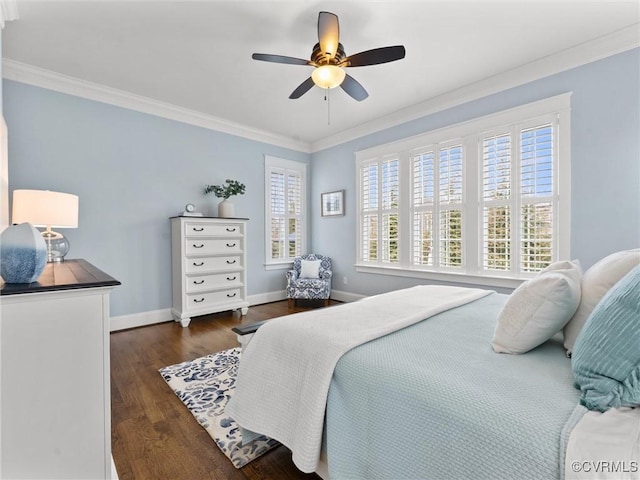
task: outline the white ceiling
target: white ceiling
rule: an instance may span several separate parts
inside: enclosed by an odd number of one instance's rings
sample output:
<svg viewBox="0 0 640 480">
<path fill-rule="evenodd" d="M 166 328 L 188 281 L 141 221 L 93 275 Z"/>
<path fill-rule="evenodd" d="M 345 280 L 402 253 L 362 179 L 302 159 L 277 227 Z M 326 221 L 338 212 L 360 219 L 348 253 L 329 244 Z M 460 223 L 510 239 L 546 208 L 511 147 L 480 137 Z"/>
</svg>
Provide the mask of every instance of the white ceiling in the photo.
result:
<svg viewBox="0 0 640 480">
<path fill-rule="evenodd" d="M 342 1 L 338 2 L 286 1 L 44 1 L 18 0 L 19 20 L 7 23 L 1 37 L 4 58 L 185 108 L 222 120 L 310 144 L 338 134 L 460 88 L 512 70 L 632 26 L 639 21 L 639 1 L 420 1 Z M 387 64 L 349 69 L 349 73 L 368 90 L 370 97 L 358 103 L 340 89 L 330 91 L 330 125 L 323 91 L 315 87 L 299 100 L 288 100 L 289 94 L 310 75 L 312 67 L 257 62 L 250 58 L 255 51 L 308 59 L 317 40 L 317 15 L 322 9 L 339 15 L 342 42 L 347 55 L 382 46 L 401 44 L 406 47 L 406 59 Z"/>
</svg>

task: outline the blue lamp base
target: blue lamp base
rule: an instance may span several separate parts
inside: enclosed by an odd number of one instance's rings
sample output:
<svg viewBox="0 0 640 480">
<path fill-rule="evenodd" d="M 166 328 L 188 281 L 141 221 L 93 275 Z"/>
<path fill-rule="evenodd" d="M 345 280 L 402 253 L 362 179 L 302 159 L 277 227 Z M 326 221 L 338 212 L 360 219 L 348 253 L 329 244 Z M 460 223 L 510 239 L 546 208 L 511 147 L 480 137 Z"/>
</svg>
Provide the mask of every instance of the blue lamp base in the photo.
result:
<svg viewBox="0 0 640 480">
<path fill-rule="evenodd" d="M 47 247 L 41 233 L 29 223 L 24 223 L 11 226 L 5 229 L 0 236 L 0 274 L 6 283 L 31 283 L 36 281 L 42 273 L 45 267 L 47 259 Z"/>
</svg>

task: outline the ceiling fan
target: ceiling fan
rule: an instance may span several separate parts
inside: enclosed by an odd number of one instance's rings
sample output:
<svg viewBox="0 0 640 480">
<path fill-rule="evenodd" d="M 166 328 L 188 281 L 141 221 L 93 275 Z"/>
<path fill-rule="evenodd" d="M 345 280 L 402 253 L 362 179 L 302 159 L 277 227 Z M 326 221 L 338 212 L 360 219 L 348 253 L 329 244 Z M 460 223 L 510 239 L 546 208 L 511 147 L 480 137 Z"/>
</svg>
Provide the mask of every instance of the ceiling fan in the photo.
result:
<svg viewBox="0 0 640 480">
<path fill-rule="evenodd" d="M 299 98 L 315 85 L 328 89 L 339 86 L 349 95 L 357 101 L 361 101 L 367 98 L 368 94 L 362 85 L 344 71 L 344 67 L 356 67 L 380 64 L 399 60 L 405 57 L 405 49 L 402 45 L 383 47 L 365 51 L 346 57 L 343 46 L 339 41 L 339 24 L 337 14 L 321 11 L 318 18 L 318 42 L 314 47 L 309 60 L 279 55 L 256 53 L 252 55 L 253 60 L 296 65 L 306 65 L 315 67 L 311 76 L 296 88 L 288 98 L 293 99 Z"/>
</svg>

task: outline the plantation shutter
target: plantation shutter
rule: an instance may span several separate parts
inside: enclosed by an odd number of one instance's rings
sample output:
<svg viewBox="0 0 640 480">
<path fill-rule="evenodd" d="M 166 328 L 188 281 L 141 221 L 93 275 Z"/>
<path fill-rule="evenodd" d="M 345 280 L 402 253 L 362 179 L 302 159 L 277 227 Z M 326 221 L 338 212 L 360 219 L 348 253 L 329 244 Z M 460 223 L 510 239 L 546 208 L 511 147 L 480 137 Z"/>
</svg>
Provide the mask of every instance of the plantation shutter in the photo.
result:
<svg viewBox="0 0 640 480">
<path fill-rule="evenodd" d="M 270 234 L 271 250 L 271 260 L 282 260 L 291 259 L 301 254 L 303 241 L 302 234 L 303 213 L 302 208 L 302 185 L 303 179 L 301 173 L 284 169 L 271 167 L 269 175 Z"/>
<path fill-rule="evenodd" d="M 366 262 L 374 262 L 378 260 L 378 221 L 379 217 L 378 206 L 378 190 L 379 184 L 378 173 L 379 167 L 377 162 L 364 164 L 360 169 L 361 181 L 361 244 L 362 260 Z"/>
<path fill-rule="evenodd" d="M 463 183 L 463 150 L 461 145 L 452 145 L 454 146 L 441 147 L 439 151 L 439 180 L 438 185 L 439 197 L 438 201 L 439 205 L 439 266 L 444 267 L 461 268 L 463 263 L 462 252 L 462 235 Z"/>
<path fill-rule="evenodd" d="M 385 160 L 381 164 L 381 194 L 382 205 L 381 248 L 382 246 L 381 258 L 383 262 L 392 263 L 397 263 L 399 260 L 399 234 L 398 230 L 399 224 L 399 169 L 398 158 Z"/>
<path fill-rule="evenodd" d="M 502 133 L 483 138 L 481 150 L 482 172 L 482 211 L 483 215 L 482 226 L 482 253 L 483 269 L 490 271 L 510 271 L 512 267 L 511 256 L 512 241 L 511 234 L 511 213 L 512 191 L 511 185 L 512 151 L 511 133 Z"/>
<path fill-rule="evenodd" d="M 433 150 L 420 154 L 414 155 L 412 159 L 412 214 L 413 220 L 412 237 L 413 259 L 413 265 L 434 266 L 434 258 L 433 254 L 434 242 L 435 190 L 435 158 Z"/>
<path fill-rule="evenodd" d="M 302 240 L 301 236 L 302 228 L 302 179 L 300 174 L 296 173 L 287 173 L 287 190 L 288 220 L 288 252 L 290 259 L 302 254 L 301 248 Z"/>
<path fill-rule="evenodd" d="M 554 206 L 558 200 L 553 179 L 557 161 L 554 157 L 557 119 L 550 115 L 542 120 L 512 126 L 510 131 L 486 134 L 481 137 L 481 196 L 483 220 L 482 227 L 482 269 L 494 273 L 535 273 L 549 265 L 554 257 Z"/>
<path fill-rule="evenodd" d="M 271 221 L 271 259 L 285 259 L 285 174 L 281 171 L 272 171 L 270 174 L 270 203 L 271 213 L 270 217 Z"/>
<path fill-rule="evenodd" d="M 386 159 L 378 159 L 365 162 L 360 166 L 360 218 L 360 242 L 361 260 L 365 262 L 399 263 L 399 162 L 397 158 L 388 158 Z"/>
<path fill-rule="evenodd" d="M 520 160 L 519 182 L 521 195 L 520 218 L 520 267 L 523 272 L 538 272 L 550 264 L 553 258 L 554 216 L 553 206 L 554 202 L 554 126 L 551 122 L 520 130 Z"/>
<path fill-rule="evenodd" d="M 517 286 L 518 281 L 531 277 L 559 258 L 566 258 L 570 255 L 571 192 L 570 94 L 564 94 L 465 122 L 356 152 L 358 188 L 358 242 L 357 271 L 378 274 L 397 275 L 472 283 L 500 286 Z"/>
</svg>

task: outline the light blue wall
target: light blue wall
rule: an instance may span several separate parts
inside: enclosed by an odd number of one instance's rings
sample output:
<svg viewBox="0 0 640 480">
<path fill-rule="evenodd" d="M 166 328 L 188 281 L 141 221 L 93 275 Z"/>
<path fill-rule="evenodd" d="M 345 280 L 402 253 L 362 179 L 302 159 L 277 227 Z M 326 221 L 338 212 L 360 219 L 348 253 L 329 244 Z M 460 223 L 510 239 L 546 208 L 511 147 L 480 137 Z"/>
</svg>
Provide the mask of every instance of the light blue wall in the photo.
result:
<svg viewBox="0 0 640 480">
<path fill-rule="evenodd" d="M 264 271 L 264 154 L 309 163 L 310 155 L 133 111 L 10 81 L 4 80 L 4 105 L 9 134 L 9 177 L 11 190 L 22 188 L 47 189 L 78 194 L 80 201 L 79 228 L 63 230 L 71 244 L 70 258 L 85 258 L 123 283 L 112 294 L 111 315 L 123 315 L 171 307 L 170 227 L 168 218 L 181 212 L 186 202 L 192 202 L 204 213 L 217 205 L 218 198 L 201 194 L 204 184 L 219 184 L 229 177 L 247 184 L 247 194 L 233 198 L 237 216 L 248 217 L 248 295 L 283 290 L 285 285 L 283 271 Z"/>
<path fill-rule="evenodd" d="M 355 151 L 400 139 L 563 93 L 572 91 L 572 175 L 571 256 L 580 260 L 585 269 L 609 253 L 640 246 L 640 50 L 636 49 L 514 88 L 312 154 L 312 209 L 313 251 L 331 256 L 334 262 L 334 289 L 361 294 L 371 294 L 414 285 L 423 281 L 395 277 L 356 273 L 356 196 Z M 346 216 L 337 218 L 320 218 L 319 193 L 345 188 L 346 192 Z M 348 286 L 342 283 L 343 276 L 348 276 Z"/>
<path fill-rule="evenodd" d="M 86 258 L 124 283 L 112 295 L 112 315 L 120 315 L 167 308 L 171 305 L 169 216 L 179 213 L 187 202 L 195 202 L 201 211 L 216 205 L 216 197 L 203 197 L 200 192 L 204 183 L 220 183 L 226 178 L 235 178 L 247 184 L 247 195 L 234 198 L 238 215 L 249 217 L 248 290 L 250 295 L 284 289 L 283 270 L 264 271 L 264 173 L 263 154 L 304 162 L 310 162 L 311 249 L 334 258 L 334 289 L 367 295 L 424 282 L 418 280 L 356 273 L 355 151 L 367 148 L 573 90 L 572 107 L 572 257 L 580 259 L 585 268 L 612 251 L 640 246 L 640 74 L 640 50 L 636 49 L 379 132 L 311 155 L 200 128 L 11 81 L 4 81 L 4 114 L 9 128 L 10 188 L 52 189 L 80 195 L 80 228 L 64 230 L 71 242 L 71 257 Z M 320 192 L 346 189 L 346 213 L 345 217 L 320 218 Z M 341 283 L 344 276 L 348 277 L 349 285 Z"/>
</svg>

